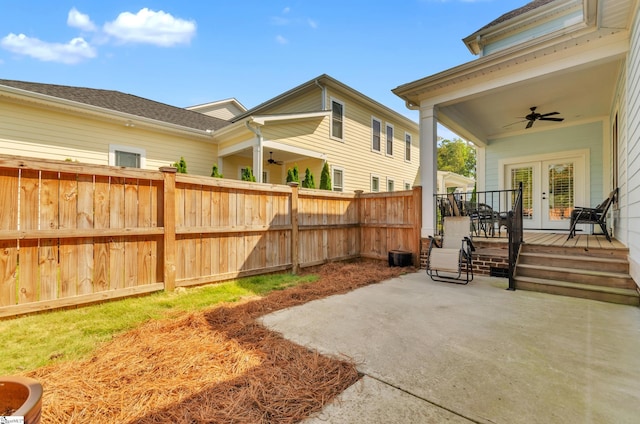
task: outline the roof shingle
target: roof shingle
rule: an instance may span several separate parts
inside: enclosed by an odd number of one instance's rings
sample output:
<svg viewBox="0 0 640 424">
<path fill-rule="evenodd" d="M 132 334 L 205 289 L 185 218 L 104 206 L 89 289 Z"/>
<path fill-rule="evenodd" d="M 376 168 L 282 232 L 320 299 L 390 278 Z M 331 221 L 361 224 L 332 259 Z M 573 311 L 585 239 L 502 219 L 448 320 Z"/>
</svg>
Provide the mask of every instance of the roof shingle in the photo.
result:
<svg viewBox="0 0 640 424">
<path fill-rule="evenodd" d="M 199 130 L 217 130 L 230 124 L 230 122 L 196 112 L 117 91 L 38 83 L 0 79 L 0 85 L 2 85 L 81 103 L 176 125 Z"/>
</svg>

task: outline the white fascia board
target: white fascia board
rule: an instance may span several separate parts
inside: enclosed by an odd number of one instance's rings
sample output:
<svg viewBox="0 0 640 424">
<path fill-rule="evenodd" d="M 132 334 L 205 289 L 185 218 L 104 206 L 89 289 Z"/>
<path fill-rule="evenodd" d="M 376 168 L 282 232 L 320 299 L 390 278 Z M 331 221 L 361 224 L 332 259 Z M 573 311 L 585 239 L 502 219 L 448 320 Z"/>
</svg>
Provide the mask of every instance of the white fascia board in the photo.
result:
<svg viewBox="0 0 640 424">
<path fill-rule="evenodd" d="M 265 140 L 263 143 L 263 148 L 268 149 L 278 150 L 291 153 L 313 158 L 317 159 L 326 160 L 327 158 L 327 154 L 307 149 L 269 140 Z"/>
<path fill-rule="evenodd" d="M 296 120 L 304 120 L 311 119 L 322 118 L 330 116 L 331 111 L 319 111 L 315 112 L 308 112 L 287 114 L 273 115 L 258 115 L 250 118 L 250 120 L 259 125 L 264 125 L 268 123 L 275 122 L 289 121 Z"/>
<path fill-rule="evenodd" d="M 218 154 L 219 157 L 224 157 L 229 156 L 244 150 L 256 147 L 259 143 L 255 137 L 252 139 L 237 143 L 225 148 L 219 149 Z"/>
<path fill-rule="evenodd" d="M 108 119 L 122 119 L 124 126 L 128 121 L 136 125 L 142 124 L 159 129 L 169 130 L 187 134 L 201 136 L 213 141 L 212 136 L 213 131 L 209 130 L 201 130 L 182 126 L 135 115 L 70 100 L 16 88 L 8 86 L 0 85 L 0 94 L 19 99 L 25 99 L 48 106 L 53 105 L 62 108 L 70 109 L 77 112 L 86 113 Z"/>
</svg>

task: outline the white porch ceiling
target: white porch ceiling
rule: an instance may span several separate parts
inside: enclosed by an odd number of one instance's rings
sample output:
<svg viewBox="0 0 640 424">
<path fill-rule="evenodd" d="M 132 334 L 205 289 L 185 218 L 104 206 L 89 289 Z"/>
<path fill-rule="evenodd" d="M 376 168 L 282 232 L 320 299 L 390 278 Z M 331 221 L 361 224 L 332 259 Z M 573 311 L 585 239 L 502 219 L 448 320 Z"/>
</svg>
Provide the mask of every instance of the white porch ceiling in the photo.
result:
<svg viewBox="0 0 640 424">
<path fill-rule="evenodd" d="M 580 122 L 598 119 L 609 116 L 621 64 L 621 59 L 611 59 L 606 61 L 549 74 L 481 93 L 469 98 L 457 100 L 438 106 L 438 121 L 462 137 L 484 144 L 492 139 L 510 136 L 526 131 L 532 132 L 576 124 Z M 564 117 L 564 122 L 536 121 L 532 128 L 524 130 L 527 123 L 525 117 L 533 106 L 537 107 L 536 113 L 560 112 L 555 117 Z"/>
</svg>

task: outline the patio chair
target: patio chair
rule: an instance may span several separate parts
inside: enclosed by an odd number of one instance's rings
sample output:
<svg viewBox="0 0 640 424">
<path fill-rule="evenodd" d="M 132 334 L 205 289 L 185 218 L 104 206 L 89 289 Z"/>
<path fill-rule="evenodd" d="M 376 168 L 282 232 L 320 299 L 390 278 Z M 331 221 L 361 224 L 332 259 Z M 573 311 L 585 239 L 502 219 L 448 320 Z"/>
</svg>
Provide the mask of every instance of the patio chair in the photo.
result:
<svg viewBox="0 0 640 424">
<path fill-rule="evenodd" d="M 604 201 L 594 208 L 582 207 L 575 207 L 571 214 L 571 221 L 569 234 L 567 240 L 571 239 L 575 236 L 577 224 L 592 224 L 592 235 L 593 233 L 593 227 L 597 224 L 599 225 L 607 240 L 611 243 L 611 239 L 607 228 L 606 221 L 607 214 L 610 207 L 617 197 L 618 190 L 616 187 Z"/>
<path fill-rule="evenodd" d="M 430 239 L 426 271 L 430 278 L 435 281 L 450 282 L 461 284 L 467 284 L 473 280 L 472 253 L 475 249 L 472 242 L 472 238 L 470 228 L 471 221 L 469 216 L 463 216 L 461 217 L 445 217 L 443 225 L 444 232 L 441 246 L 432 236 Z"/>
</svg>

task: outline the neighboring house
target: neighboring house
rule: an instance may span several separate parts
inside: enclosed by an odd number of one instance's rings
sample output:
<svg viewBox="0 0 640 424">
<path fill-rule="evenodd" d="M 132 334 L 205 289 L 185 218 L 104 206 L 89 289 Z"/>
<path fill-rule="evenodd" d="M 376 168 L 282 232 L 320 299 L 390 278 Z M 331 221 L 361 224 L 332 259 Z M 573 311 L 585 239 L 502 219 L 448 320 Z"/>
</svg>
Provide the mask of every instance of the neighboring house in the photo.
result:
<svg viewBox="0 0 640 424">
<path fill-rule="evenodd" d="M 219 167 L 226 178 L 239 178 L 242 168 L 251 167 L 257 179 L 270 183 L 285 184 L 288 169 L 298 165 L 301 181 L 307 166 L 313 174 L 317 188 L 320 182 L 321 171 L 325 161 L 330 165 L 333 190 L 351 192 L 355 190 L 372 191 L 389 191 L 409 189 L 413 186 L 418 172 L 419 158 L 418 125 L 408 118 L 373 100 L 327 75 L 321 75 L 251 109 L 232 119 L 233 124 L 214 132 L 218 143 Z"/>
<path fill-rule="evenodd" d="M 223 119 L 228 121 L 241 114 L 247 111 L 247 110 L 239 101 L 234 98 L 232 98 L 199 105 L 188 107 L 185 109 L 194 111 L 218 118 Z"/>
<path fill-rule="evenodd" d="M 467 193 L 473 191 L 475 184 L 475 180 L 453 172 L 437 170 L 437 194 L 446 194 L 452 190 L 456 192 Z"/>
<path fill-rule="evenodd" d="M 6 80 L 0 80 L 0 112 L 4 118 L 0 123 L 0 152 L 15 155 L 152 169 L 170 165 L 184 156 L 189 174 L 209 175 L 215 163 L 225 178 L 240 179 L 243 168 L 251 167 L 258 181 L 279 184 L 286 183 L 287 169 L 298 165 L 301 181 L 307 167 L 311 170 L 318 188 L 324 162 L 329 161 L 333 191 L 389 191 L 410 189 L 416 180 L 419 158 L 418 124 L 326 75 L 322 75 L 250 110 L 233 98 L 183 109 L 115 91 Z"/>
<path fill-rule="evenodd" d="M 480 57 L 475 60 L 431 76 L 399 86 L 392 91 L 405 100 L 408 107 L 420 110 L 421 162 L 424 169 L 434 169 L 421 175 L 423 189 L 423 238 L 435 233 L 434 193 L 436 186 L 436 127 L 439 122 L 478 147 L 477 170 L 478 190 L 509 189 L 521 181 L 529 184 L 531 214 L 525 221 L 525 229 L 569 229 L 568 215 L 555 213 L 560 208 L 571 208 L 575 205 L 594 206 L 603 200 L 613 188 L 619 188 L 619 196 L 609 221 L 616 239 L 629 247 L 630 275 L 640 285 L 640 101 L 640 25 L 637 0 L 536 0 L 497 19 L 464 39 L 469 50 Z"/>
<path fill-rule="evenodd" d="M 215 131 L 229 125 L 228 121 L 116 91 L 5 80 L 0 81 L 0 153 L 48 159 L 69 160 L 95 164 L 137 167 L 156 170 L 160 167 L 170 165 L 185 156 L 189 173 L 210 175 L 212 167 L 217 162 L 217 146 L 213 137 Z"/>
</svg>

